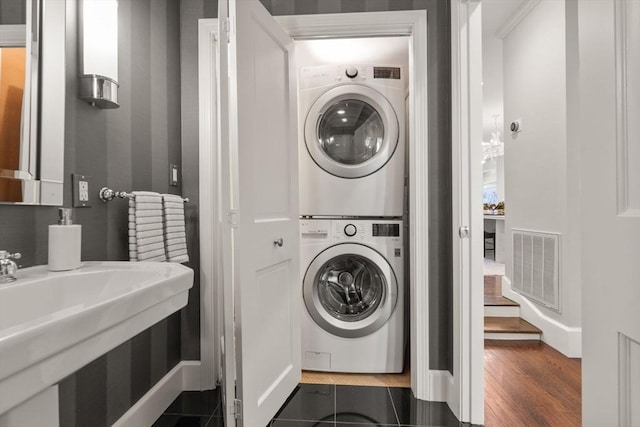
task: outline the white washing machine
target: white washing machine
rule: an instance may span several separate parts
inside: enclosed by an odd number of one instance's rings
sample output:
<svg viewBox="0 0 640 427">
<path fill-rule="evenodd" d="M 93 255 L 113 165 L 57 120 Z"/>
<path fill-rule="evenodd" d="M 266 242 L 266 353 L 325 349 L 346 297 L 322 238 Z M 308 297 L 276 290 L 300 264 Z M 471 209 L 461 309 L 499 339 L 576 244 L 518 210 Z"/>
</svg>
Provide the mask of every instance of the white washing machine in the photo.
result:
<svg viewBox="0 0 640 427">
<path fill-rule="evenodd" d="M 301 270 L 303 291 L 302 338 L 302 368 L 306 370 L 360 373 L 398 373 L 403 371 L 404 335 L 403 222 L 393 220 L 356 220 L 302 219 L 301 224 Z"/>
<path fill-rule="evenodd" d="M 405 165 L 405 95 L 407 82 L 405 67 L 363 65 L 334 65 L 301 68 L 299 79 L 299 146 L 300 216 L 330 216 L 401 217 L 403 213 Z"/>
</svg>

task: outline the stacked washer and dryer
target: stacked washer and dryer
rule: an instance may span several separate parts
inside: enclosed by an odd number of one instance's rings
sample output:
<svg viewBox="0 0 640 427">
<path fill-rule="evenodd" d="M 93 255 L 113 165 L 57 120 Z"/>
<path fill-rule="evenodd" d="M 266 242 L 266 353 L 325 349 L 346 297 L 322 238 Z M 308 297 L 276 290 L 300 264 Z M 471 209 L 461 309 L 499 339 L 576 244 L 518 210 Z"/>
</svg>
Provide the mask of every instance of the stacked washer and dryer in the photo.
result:
<svg viewBox="0 0 640 427">
<path fill-rule="evenodd" d="M 304 305 L 302 319 L 302 368 L 307 370 L 361 373 L 387 373 L 402 372 L 404 359 L 405 288 L 404 281 L 405 250 L 403 221 L 405 186 L 405 94 L 407 81 L 404 67 L 364 65 L 301 67 L 299 82 L 300 127 L 299 142 L 301 269 Z"/>
</svg>

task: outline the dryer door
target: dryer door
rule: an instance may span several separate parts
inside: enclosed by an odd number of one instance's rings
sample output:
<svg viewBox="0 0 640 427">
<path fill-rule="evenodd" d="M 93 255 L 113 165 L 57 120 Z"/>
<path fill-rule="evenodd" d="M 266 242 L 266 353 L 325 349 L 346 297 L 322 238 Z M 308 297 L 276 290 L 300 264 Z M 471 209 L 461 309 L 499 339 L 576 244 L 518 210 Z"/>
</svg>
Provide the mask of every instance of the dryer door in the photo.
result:
<svg viewBox="0 0 640 427">
<path fill-rule="evenodd" d="M 312 262 L 308 268 L 304 278 L 303 291 L 304 299 L 307 310 L 316 323 L 329 333 L 346 338 L 357 338 L 373 333 L 386 323 L 395 309 L 398 295 L 398 286 L 394 272 L 385 258 L 370 247 L 359 244 L 346 243 L 333 246 L 320 253 Z"/>
<path fill-rule="evenodd" d="M 305 122 L 305 140 L 307 149 L 315 162 L 328 173 L 343 178 L 359 178 L 372 174 L 384 166 L 393 155 L 398 143 L 398 119 L 392 106 L 386 98 L 373 88 L 360 85 L 343 85 L 331 89 L 318 98 L 310 109 Z"/>
</svg>

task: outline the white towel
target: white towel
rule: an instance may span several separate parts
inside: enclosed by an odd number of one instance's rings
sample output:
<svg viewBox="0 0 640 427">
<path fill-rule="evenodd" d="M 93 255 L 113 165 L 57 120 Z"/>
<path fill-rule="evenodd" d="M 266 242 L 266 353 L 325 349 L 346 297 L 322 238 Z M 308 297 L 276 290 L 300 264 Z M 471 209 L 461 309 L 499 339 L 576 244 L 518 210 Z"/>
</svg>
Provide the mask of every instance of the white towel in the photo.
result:
<svg viewBox="0 0 640 427">
<path fill-rule="evenodd" d="M 136 218 L 155 217 L 161 217 L 162 215 L 162 210 L 160 209 L 146 210 L 139 210 L 136 208 L 131 209 L 130 207 L 130 217 L 135 216 Z"/>
<path fill-rule="evenodd" d="M 141 211 L 142 210 L 151 210 L 162 211 L 162 204 L 158 203 L 139 203 L 135 202 L 135 210 Z"/>
<path fill-rule="evenodd" d="M 164 239 L 162 197 L 160 194 L 151 192 L 142 192 L 134 191 L 132 196 L 129 200 L 129 211 L 128 218 L 129 228 L 128 232 L 129 242 L 129 255 L 131 261 L 165 261 L 166 259 Z"/>
<path fill-rule="evenodd" d="M 149 224 L 154 224 L 159 223 L 162 229 L 162 215 L 153 216 L 151 217 L 139 216 L 136 214 L 138 213 L 129 215 L 129 222 L 131 223 L 132 222 L 138 225 Z M 143 212 L 145 211 L 141 211 L 139 212 Z"/>
<path fill-rule="evenodd" d="M 175 225 L 171 226 L 165 226 L 165 231 L 167 234 L 178 233 L 185 233 L 185 229 L 184 225 Z"/>
<path fill-rule="evenodd" d="M 160 202 L 157 201 L 157 193 L 154 193 L 154 195 L 144 195 L 140 194 L 146 192 L 136 192 L 135 202 L 138 203 L 152 203 L 156 204 Z"/>
<path fill-rule="evenodd" d="M 181 196 L 167 194 L 162 195 L 163 200 L 164 238 L 165 248 L 168 261 L 173 262 L 181 263 L 189 261 L 186 243 L 185 221 L 184 210 L 184 202 Z"/>
<path fill-rule="evenodd" d="M 165 205 L 167 208 L 179 208 L 177 209 L 183 208 L 184 202 L 182 201 L 167 201 L 166 200 Z"/>
</svg>

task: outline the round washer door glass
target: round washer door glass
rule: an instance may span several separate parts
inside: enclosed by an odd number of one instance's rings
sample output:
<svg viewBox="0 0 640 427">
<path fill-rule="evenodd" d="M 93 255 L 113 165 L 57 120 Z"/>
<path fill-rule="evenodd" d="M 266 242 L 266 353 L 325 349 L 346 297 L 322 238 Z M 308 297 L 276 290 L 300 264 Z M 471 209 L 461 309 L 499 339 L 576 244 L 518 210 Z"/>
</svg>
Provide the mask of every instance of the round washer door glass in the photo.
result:
<svg viewBox="0 0 640 427">
<path fill-rule="evenodd" d="M 360 178 L 374 173 L 384 166 L 392 157 L 398 144 L 399 130 L 397 116 L 391 104 L 381 93 L 370 87 L 352 84 L 339 86 L 329 90 L 319 97 L 310 108 L 305 124 L 305 140 L 307 149 L 316 164 L 330 174 L 344 178 Z"/>
<path fill-rule="evenodd" d="M 374 312 L 384 300 L 386 296 L 386 280 L 380 269 L 368 259 L 358 255 L 346 254 L 337 256 L 326 262 L 317 273 L 316 284 L 318 288 L 318 298 L 323 308 L 334 318 L 348 322 L 355 322 L 366 318 Z"/>
<path fill-rule="evenodd" d="M 384 139 L 384 124 L 380 115 L 371 105 L 364 101 L 357 99 L 345 99 L 332 104 L 319 119 L 317 133 L 319 146 L 328 157 L 339 163 L 347 165 L 356 165 L 364 163 L 374 157 L 382 147 Z"/>
<path fill-rule="evenodd" d="M 358 244 L 339 244 L 326 249 L 314 259 L 307 270 L 304 280 L 303 289 L 304 299 L 307 310 L 316 323 L 328 332 L 339 336 L 351 338 L 364 336 L 374 332 L 386 323 L 393 312 L 397 301 L 397 283 L 393 272 L 388 262 L 376 251 L 366 246 Z"/>
</svg>

